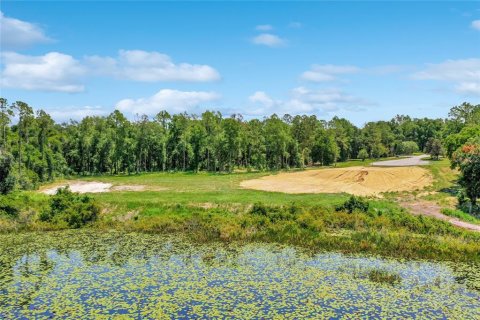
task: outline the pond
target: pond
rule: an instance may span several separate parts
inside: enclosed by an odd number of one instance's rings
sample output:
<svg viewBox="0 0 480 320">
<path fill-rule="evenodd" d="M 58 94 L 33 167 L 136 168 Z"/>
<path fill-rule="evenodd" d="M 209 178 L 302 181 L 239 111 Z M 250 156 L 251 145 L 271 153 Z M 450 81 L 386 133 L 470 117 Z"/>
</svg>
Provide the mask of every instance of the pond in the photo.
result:
<svg viewBox="0 0 480 320">
<path fill-rule="evenodd" d="M 480 268 L 474 265 L 420 261 L 410 261 L 334 253 L 314 253 L 292 247 L 261 243 L 239 244 L 207 243 L 197 244 L 177 236 L 117 232 L 111 231 L 72 230 L 57 232 L 0 235 L 0 319 L 60 318 L 111 318 L 119 315 L 126 319 L 201 318 L 317 318 L 385 319 L 390 318 L 480 319 Z"/>
</svg>

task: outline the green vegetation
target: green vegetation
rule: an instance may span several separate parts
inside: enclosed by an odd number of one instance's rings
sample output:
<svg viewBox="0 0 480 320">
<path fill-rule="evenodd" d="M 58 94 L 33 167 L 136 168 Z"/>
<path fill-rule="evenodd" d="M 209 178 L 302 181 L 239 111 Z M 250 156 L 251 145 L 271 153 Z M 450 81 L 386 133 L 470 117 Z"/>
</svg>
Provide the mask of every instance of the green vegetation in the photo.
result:
<svg viewBox="0 0 480 320">
<path fill-rule="evenodd" d="M 480 198 L 480 143 L 478 144 L 467 144 L 453 154 L 452 161 L 452 167 L 454 168 L 458 167 L 461 173 L 459 179 L 459 183 L 463 188 L 465 195 L 461 195 L 460 207 L 465 204 L 465 197 L 470 201 L 469 210 L 470 213 L 480 211 L 477 205 L 477 199 Z"/>
<path fill-rule="evenodd" d="M 480 106 L 463 105 L 455 108 L 449 120 L 413 119 L 406 116 L 398 116 L 390 121 L 370 122 L 360 129 L 344 119 L 335 118 L 328 122 L 322 121 L 313 116 L 272 116 L 263 120 L 244 121 L 239 115 L 224 119 L 219 113 L 206 112 L 199 117 L 182 114 L 172 116 L 162 111 L 153 120 L 143 116 L 136 122 L 129 121 L 117 110 L 107 117 L 88 117 L 77 123 L 55 124 L 46 113 L 39 111 L 34 115 L 33 110 L 22 101 L 9 106 L 4 99 L 2 105 L 2 153 L 0 173 L 9 179 L 4 193 L 10 192 L 13 180 L 17 190 L 0 198 L 0 232 L 77 228 L 85 225 L 100 229 L 114 228 L 150 232 L 183 233 L 198 240 L 245 241 L 270 241 L 345 252 L 367 252 L 395 256 L 452 260 L 479 261 L 480 235 L 460 230 L 445 222 L 426 217 L 411 215 L 389 200 L 350 198 L 345 194 L 287 194 L 240 189 L 241 180 L 256 178 L 272 173 L 263 170 L 303 169 L 307 165 L 344 167 L 358 165 L 367 165 L 379 157 L 384 159 L 418 149 L 424 151 L 446 136 L 460 133 L 465 128 L 478 125 L 476 116 L 472 116 Z M 119 191 L 95 195 L 95 200 L 63 190 L 54 197 L 17 189 L 30 189 L 53 179 L 60 183 L 71 174 L 83 174 L 82 180 L 106 182 L 116 185 L 140 185 L 146 188 L 141 192 Z M 431 169 L 436 179 L 433 190 L 449 195 L 455 175 L 448 167 L 446 160 L 434 161 Z M 14 111 L 19 120 L 15 125 L 9 125 Z M 364 161 L 350 159 L 358 155 Z M 470 193 L 466 201 L 475 201 Z"/>
<path fill-rule="evenodd" d="M 100 193 L 95 195 L 96 202 L 102 204 L 103 212 L 90 227 L 103 230 L 113 228 L 122 230 L 161 233 L 180 233 L 199 241 L 264 241 L 297 245 L 315 250 L 332 250 L 344 252 L 362 252 L 409 258 L 425 258 L 438 260 L 479 261 L 480 234 L 461 230 L 445 222 L 427 217 L 410 215 L 392 201 L 369 199 L 367 211 L 357 210 L 352 214 L 334 209 L 350 199 L 347 195 L 329 194 L 285 194 L 245 190 L 238 187 L 240 180 L 263 175 L 262 173 L 214 174 L 154 173 L 131 176 L 101 177 L 90 177 L 86 179 L 121 184 L 142 184 L 146 186 L 160 186 L 168 189 L 157 191 Z M 11 195 L 22 207 L 19 217 L 0 216 L 0 229 L 5 232 L 16 230 L 51 230 L 69 227 L 61 221 L 42 222 L 39 218 L 40 214 L 51 207 L 51 197 L 33 192 L 22 192 Z"/>
<path fill-rule="evenodd" d="M 70 191 L 68 187 L 63 188 L 59 188 L 56 193 L 49 200 L 49 205 L 48 209 L 41 212 L 39 216 L 39 221 L 52 222 L 60 225 L 64 224 L 71 228 L 78 228 L 96 220 L 100 211 L 98 204 L 90 197 L 86 195 L 79 195 Z"/>
<path fill-rule="evenodd" d="M 379 269 L 375 269 L 368 272 L 368 279 L 374 282 L 381 283 L 386 283 L 392 285 L 396 284 L 401 282 L 401 278 L 398 274 L 390 272 L 387 270 Z"/>
<path fill-rule="evenodd" d="M 413 154 L 419 151 L 419 147 L 417 143 L 414 141 L 403 141 L 399 146 L 400 148 L 397 153 L 398 154 L 412 155 Z"/>
<path fill-rule="evenodd" d="M 13 169 L 13 160 L 12 156 L 1 151 L 0 148 L 0 195 L 5 195 L 12 191 L 14 188 L 15 183 L 15 179 L 12 173 Z"/>
<path fill-rule="evenodd" d="M 368 201 L 363 199 L 360 197 L 356 197 L 352 195 L 346 202 L 341 205 L 336 207 L 336 211 L 345 211 L 349 213 L 352 213 L 356 211 L 364 212 L 368 212 L 369 205 Z"/>
<path fill-rule="evenodd" d="M 454 217 L 460 219 L 460 220 L 480 225 L 480 218 L 478 218 L 461 210 L 448 208 L 444 208 L 443 210 L 442 208 L 442 213 L 448 216 Z"/>
<path fill-rule="evenodd" d="M 5 98 L 0 98 L 1 105 L 0 116 L 1 134 L 2 166 L 7 166 L 5 159 L 14 167 L 17 189 L 35 189 L 39 184 L 61 177 L 72 175 L 87 175 L 174 171 L 185 171 L 232 172 L 238 169 L 255 170 L 276 170 L 305 167 L 315 164 L 325 166 L 354 159 L 381 158 L 409 154 L 419 151 L 430 152 L 436 159 L 442 152 L 442 142 L 452 135 L 465 135 L 464 131 L 473 126 L 478 126 L 478 105 L 463 104 L 453 108 L 449 119 L 413 119 L 407 116 L 397 116 L 389 121 L 368 122 L 362 129 L 357 127 L 347 120 L 336 117 L 329 121 L 324 121 L 312 116 L 273 115 L 262 120 L 244 120 L 240 114 L 224 118 L 220 113 L 207 111 L 200 116 L 184 114 L 169 115 L 166 111 L 159 112 L 152 120 L 145 115 L 132 122 L 117 110 L 105 117 L 86 117 L 79 122 L 57 124 L 42 110 L 34 112 L 31 106 L 21 101 L 9 104 Z M 464 140 L 451 138 L 448 143 L 447 151 L 455 150 L 462 145 L 455 144 Z M 14 124 L 10 124 L 14 117 L 19 120 Z"/>
</svg>

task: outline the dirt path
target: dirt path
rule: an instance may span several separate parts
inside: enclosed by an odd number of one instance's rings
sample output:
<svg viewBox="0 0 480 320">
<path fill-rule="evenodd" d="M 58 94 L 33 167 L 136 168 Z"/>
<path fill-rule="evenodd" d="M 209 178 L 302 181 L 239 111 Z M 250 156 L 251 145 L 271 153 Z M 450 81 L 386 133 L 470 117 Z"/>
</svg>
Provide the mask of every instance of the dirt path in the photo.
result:
<svg viewBox="0 0 480 320">
<path fill-rule="evenodd" d="M 430 156 L 423 154 L 425 155 L 414 156 L 392 160 L 374 162 L 373 161 L 372 166 L 388 167 L 409 166 L 428 165 L 429 161 L 422 160 L 422 159 Z"/>
<path fill-rule="evenodd" d="M 411 202 L 400 202 L 401 206 L 407 209 L 412 213 L 416 215 L 422 215 L 434 217 L 441 220 L 447 221 L 453 225 L 462 228 L 474 231 L 480 232 L 480 225 L 478 225 L 462 221 L 456 218 L 445 215 L 441 213 L 441 207 L 435 203 L 424 200 L 415 200 Z"/>
</svg>

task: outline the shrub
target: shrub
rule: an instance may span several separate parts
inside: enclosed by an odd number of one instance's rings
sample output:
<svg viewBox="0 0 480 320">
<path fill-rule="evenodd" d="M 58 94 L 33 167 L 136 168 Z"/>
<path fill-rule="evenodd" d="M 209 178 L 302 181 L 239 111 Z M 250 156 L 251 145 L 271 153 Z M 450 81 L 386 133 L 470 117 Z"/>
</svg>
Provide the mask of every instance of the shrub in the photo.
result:
<svg viewBox="0 0 480 320">
<path fill-rule="evenodd" d="M 336 211 L 345 211 L 349 213 L 353 213 L 354 211 L 367 212 L 369 207 L 369 203 L 365 200 L 360 197 L 356 197 L 352 195 L 348 200 L 341 205 L 340 205 L 336 207 Z"/>
<path fill-rule="evenodd" d="M 51 197 L 48 210 L 42 212 L 39 218 L 43 221 L 58 223 L 65 223 L 72 228 L 79 228 L 90 222 L 94 221 L 97 217 L 100 211 L 100 209 L 96 202 L 90 197 L 86 195 L 79 195 L 78 193 L 74 193 L 67 187 L 58 189 L 56 194 Z"/>
<path fill-rule="evenodd" d="M 255 203 L 250 211 L 251 214 L 266 216 L 267 214 L 267 210 L 266 206 L 262 203 Z"/>
<path fill-rule="evenodd" d="M 10 217 L 17 217 L 20 211 L 20 210 L 17 203 L 15 203 L 15 199 L 9 195 L 7 196 L 0 196 L 0 215 L 6 215 Z"/>
</svg>

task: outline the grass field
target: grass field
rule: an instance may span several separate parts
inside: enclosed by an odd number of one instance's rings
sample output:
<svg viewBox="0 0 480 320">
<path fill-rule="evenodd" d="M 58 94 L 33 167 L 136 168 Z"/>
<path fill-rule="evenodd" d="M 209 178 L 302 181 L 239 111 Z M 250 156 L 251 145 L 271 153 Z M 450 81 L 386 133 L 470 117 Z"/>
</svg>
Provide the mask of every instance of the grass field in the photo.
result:
<svg viewBox="0 0 480 320">
<path fill-rule="evenodd" d="M 394 202 L 390 193 L 385 199 L 369 198 L 369 209 L 364 212 L 336 212 L 335 207 L 344 203 L 350 196 L 346 194 L 290 194 L 242 189 L 239 185 L 241 181 L 258 178 L 273 173 L 257 172 L 251 173 L 216 174 L 206 173 L 153 173 L 137 175 L 76 177 L 75 180 L 111 183 L 115 186 L 136 185 L 145 186 L 146 191 L 121 191 L 92 194 L 103 209 L 100 218 L 91 226 L 97 228 L 116 228 L 133 231 L 169 233 L 181 232 L 199 241 L 215 240 L 230 241 L 261 241 L 287 243 L 319 250 L 335 250 L 345 252 L 366 252 L 398 257 L 449 260 L 480 261 L 480 234 L 459 229 L 445 222 L 428 217 L 411 215 Z M 16 220 L 0 218 L 0 230 L 6 231 L 21 230 L 57 230 L 59 226 L 36 221 L 34 217 L 48 205 L 49 196 L 33 191 L 16 193 L 17 201 L 23 205 L 22 213 Z M 450 187 L 455 175 L 444 160 L 433 164 L 430 169 L 435 179 L 434 184 L 427 190 L 443 193 L 435 196 L 441 199 L 446 188 Z M 352 166 L 362 161 L 350 161 L 342 166 Z M 58 181 L 54 184 L 60 184 L 66 181 Z"/>
</svg>

